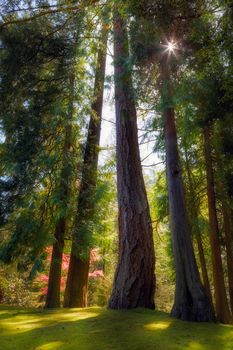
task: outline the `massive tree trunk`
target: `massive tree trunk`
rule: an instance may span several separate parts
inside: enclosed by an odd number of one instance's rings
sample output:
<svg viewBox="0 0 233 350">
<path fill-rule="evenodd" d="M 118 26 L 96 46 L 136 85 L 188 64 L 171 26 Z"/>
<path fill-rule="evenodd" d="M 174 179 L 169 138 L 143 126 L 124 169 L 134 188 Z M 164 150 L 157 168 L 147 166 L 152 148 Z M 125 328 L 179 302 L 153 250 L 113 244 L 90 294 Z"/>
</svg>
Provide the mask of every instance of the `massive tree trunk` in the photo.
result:
<svg viewBox="0 0 233 350">
<path fill-rule="evenodd" d="M 170 223 L 172 234 L 173 247 L 176 275 L 175 301 L 171 313 L 172 316 L 185 320 L 192 321 L 212 321 L 214 317 L 211 308 L 210 302 L 201 283 L 192 245 L 191 234 L 188 221 L 181 170 L 181 166 L 179 158 L 175 120 L 174 108 L 171 107 L 171 96 L 169 64 L 165 56 L 162 60 L 161 65 L 161 77 L 163 85 L 162 92 L 162 96 L 165 104 L 164 111 L 164 131 L 166 154 L 166 167 L 169 201 Z"/>
<path fill-rule="evenodd" d="M 190 208 L 191 213 L 191 217 L 193 228 L 193 234 L 197 244 L 198 252 L 201 268 L 203 283 L 205 290 L 210 302 L 213 314 L 214 314 L 214 308 L 210 285 L 208 274 L 203 246 L 200 228 L 198 222 L 198 207 L 194 204 L 192 202 L 192 208 Z M 190 193 L 190 197 L 194 198 L 195 191 L 195 187 L 193 183 L 192 173 L 190 168 L 189 161 L 188 153 L 186 145 L 185 146 L 185 162 L 188 180 L 188 184 Z"/>
<path fill-rule="evenodd" d="M 137 130 L 137 118 L 132 86 L 131 73 L 128 62 L 129 62 L 128 41 L 125 21 L 120 16 L 119 12 L 115 9 L 114 20 L 114 52 L 115 86 L 116 126 L 117 156 L 117 183 L 119 215 L 119 252 L 118 263 L 115 275 L 113 288 L 109 303 L 109 307 L 113 309 L 126 309 L 139 307 L 154 308 L 155 277 L 154 272 L 155 264 L 153 239 L 151 222 L 148 204 L 140 160 Z"/>
<path fill-rule="evenodd" d="M 212 151 L 210 137 L 210 127 L 206 126 L 204 129 L 204 145 L 206 166 L 207 184 L 208 205 L 209 215 L 210 234 L 209 235 L 210 239 L 210 243 L 212 254 L 213 276 L 214 280 L 215 298 L 216 315 L 217 321 L 224 323 L 231 323 L 231 317 L 227 299 L 224 277 L 222 261 L 221 256 L 221 251 L 219 239 L 219 231 L 216 210 L 216 200 L 214 186 L 214 177 L 212 161 Z"/>
<path fill-rule="evenodd" d="M 69 196 L 69 185 L 71 172 L 70 169 L 70 160 L 69 162 L 72 139 L 72 129 L 73 107 L 74 83 L 74 77 L 71 73 L 70 82 L 70 101 L 68 110 L 66 123 L 65 130 L 65 138 L 63 150 L 63 161 L 61 173 L 60 178 L 60 185 L 58 191 L 59 199 L 59 203 L 62 203 L 62 214 L 59 219 L 55 226 L 54 241 L 52 252 L 49 275 L 48 288 L 46 299 L 45 308 L 56 308 L 60 307 L 60 289 L 62 266 L 62 261 L 64 245 L 64 241 L 66 225 L 66 218 L 68 206 Z"/>
<path fill-rule="evenodd" d="M 90 254 L 89 244 L 88 240 L 91 233 L 88 225 L 92 222 L 95 205 L 94 198 L 96 188 L 98 156 L 99 152 L 99 146 L 101 126 L 101 118 L 103 101 L 104 83 L 106 59 L 107 37 L 108 31 L 105 24 L 102 31 L 102 36 L 98 53 L 95 81 L 94 90 L 94 101 L 91 107 L 92 112 L 90 118 L 88 133 L 83 163 L 82 175 L 78 200 L 75 229 L 73 236 L 70 260 L 64 300 L 64 307 L 87 307 L 88 278 Z"/>
</svg>

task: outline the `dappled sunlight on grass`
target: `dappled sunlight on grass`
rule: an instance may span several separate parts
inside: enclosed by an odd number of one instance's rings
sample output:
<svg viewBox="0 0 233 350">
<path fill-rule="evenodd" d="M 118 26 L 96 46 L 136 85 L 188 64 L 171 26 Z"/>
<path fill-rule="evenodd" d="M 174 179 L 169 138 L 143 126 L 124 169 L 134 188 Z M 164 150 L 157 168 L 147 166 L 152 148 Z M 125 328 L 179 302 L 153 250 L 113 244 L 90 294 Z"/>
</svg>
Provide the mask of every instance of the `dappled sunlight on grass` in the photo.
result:
<svg viewBox="0 0 233 350">
<path fill-rule="evenodd" d="M 0 311 L 0 316 L 5 314 L 7 312 L 5 311 Z"/>
<path fill-rule="evenodd" d="M 42 345 L 39 346 L 34 349 L 36 350 L 55 350 L 60 349 L 60 348 L 63 344 L 63 342 L 57 341 L 53 342 L 50 342 L 46 344 Z"/>
<path fill-rule="evenodd" d="M 71 312 L 73 313 L 67 312 L 65 312 L 61 314 L 57 314 L 56 317 L 53 313 L 53 319 L 60 321 L 61 319 L 74 321 L 75 320 L 81 320 L 89 318 L 98 316 L 99 315 L 98 313 L 90 312 L 91 311 L 83 312 L 81 313 L 77 311 L 78 312 Z"/>
<path fill-rule="evenodd" d="M 26 332 L 29 330 L 31 330 L 42 327 L 43 325 L 43 321 L 42 323 L 41 319 L 31 319 L 27 321 L 23 320 L 24 321 L 17 320 L 17 324 L 13 321 L 4 322 L 4 331 L 12 334 Z"/>
<path fill-rule="evenodd" d="M 148 330 L 160 330 L 167 329 L 171 324 L 170 320 L 168 323 L 168 321 L 166 322 L 155 322 L 144 326 L 145 329 Z"/>
<path fill-rule="evenodd" d="M 232 346 L 231 350 L 233 350 L 233 326 L 224 325 L 223 327 L 227 330 L 228 328 L 229 330 L 229 332 L 227 332 L 227 331 L 222 334 L 217 337 L 222 341 L 228 342 L 232 344 Z"/>
<path fill-rule="evenodd" d="M 67 309 L 64 313 L 64 310 L 45 310 L 43 313 L 41 310 L 37 311 L 38 310 L 34 311 L 35 315 L 34 316 L 29 312 L 19 312 L 15 314 L 11 314 L 11 310 L 10 310 L 8 319 L 7 316 L 2 324 L 3 333 L 12 334 L 17 334 L 37 329 L 41 329 L 49 327 L 53 327 L 61 323 L 66 322 L 72 322 L 84 320 L 90 318 L 97 317 L 100 313 L 92 312 L 89 308 L 85 313 L 85 309 L 80 311 L 80 309 L 72 309 L 72 311 Z M 3 313 L 6 314 L 6 312 Z"/>
<path fill-rule="evenodd" d="M 14 308 L 0 306 L 0 349 L 7 350 L 121 350 L 224 350 L 233 350 L 233 327 L 221 325 L 202 323 L 185 322 L 171 318 L 166 313 L 142 309 L 116 311 L 98 308 L 74 309 L 38 310 Z"/>
<path fill-rule="evenodd" d="M 199 344 L 201 343 L 195 342 L 190 342 L 188 348 L 188 349 L 193 350 L 202 350 L 203 348 L 204 347 Z"/>
</svg>

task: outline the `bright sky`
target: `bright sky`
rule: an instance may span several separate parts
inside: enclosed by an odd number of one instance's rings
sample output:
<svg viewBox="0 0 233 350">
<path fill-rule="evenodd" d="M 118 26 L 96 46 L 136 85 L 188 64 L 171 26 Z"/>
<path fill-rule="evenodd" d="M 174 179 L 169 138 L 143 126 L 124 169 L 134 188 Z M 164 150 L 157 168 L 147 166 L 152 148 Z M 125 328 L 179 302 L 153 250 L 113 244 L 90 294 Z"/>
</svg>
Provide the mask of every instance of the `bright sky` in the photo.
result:
<svg viewBox="0 0 233 350">
<path fill-rule="evenodd" d="M 109 147 L 111 149 L 101 150 L 99 160 L 99 164 L 104 164 L 106 160 L 110 157 L 112 151 L 115 147 L 116 142 L 115 140 L 116 136 L 115 127 L 115 118 L 114 93 L 114 87 L 111 83 L 111 90 L 105 88 L 104 97 L 104 102 L 102 116 L 102 127 L 101 132 L 100 147 Z M 154 142 L 143 143 L 145 144 L 140 145 L 140 150 L 141 160 L 143 160 L 142 165 L 150 165 L 155 164 L 161 162 L 161 160 L 155 152 L 153 152 Z M 111 54 L 107 55 L 106 71 L 106 75 L 113 75 L 113 62 Z M 154 171 L 162 168 L 164 164 L 160 164 L 152 167 L 143 167 L 143 170 L 146 175 L 150 175 L 154 177 Z M 144 128 L 143 122 L 138 122 L 138 128 Z M 139 136 L 139 144 L 140 142 L 141 136 L 144 132 L 139 130 L 138 134 Z"/>
</svg>

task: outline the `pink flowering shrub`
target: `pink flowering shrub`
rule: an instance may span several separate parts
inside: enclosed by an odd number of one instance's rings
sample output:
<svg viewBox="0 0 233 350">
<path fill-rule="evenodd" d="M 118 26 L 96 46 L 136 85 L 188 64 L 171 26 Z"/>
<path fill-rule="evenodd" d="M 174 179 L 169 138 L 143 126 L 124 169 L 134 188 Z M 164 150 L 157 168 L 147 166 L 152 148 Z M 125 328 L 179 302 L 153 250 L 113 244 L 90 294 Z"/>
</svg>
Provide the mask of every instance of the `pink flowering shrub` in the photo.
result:
<svg viewBox="0 0 233 350">
<path fill-rule="evenodd" d="M 36 279 L 36 283 L 40 286 L 39 293 L 40 295 L 39 300 L 42 302 L 45 298 L 47 293 L 47 289 L 49 276 L 49 268 L 51 261 L 52 251 L 52 247 L 47 247 L 46 250 L 47 256 L 45 273 L 39 275 Z M 103 271 L 98 267 L 97 269 L 96 266 L 100 260 L 100 256 L 98 252 L 98 249 L 93 249 L 91 250 L 90 259 L 90 268 L 89 277 L 92 281 L 92 284 L 94 280 L 99 279 L 105 279 Z M 64 293 L 65 289 L 67 276 L 69 265 L 70 256 L 69 255 L 64 253 L 63 255 L 62 266 L 61 289 L 61 293 Z"/>
</svg>

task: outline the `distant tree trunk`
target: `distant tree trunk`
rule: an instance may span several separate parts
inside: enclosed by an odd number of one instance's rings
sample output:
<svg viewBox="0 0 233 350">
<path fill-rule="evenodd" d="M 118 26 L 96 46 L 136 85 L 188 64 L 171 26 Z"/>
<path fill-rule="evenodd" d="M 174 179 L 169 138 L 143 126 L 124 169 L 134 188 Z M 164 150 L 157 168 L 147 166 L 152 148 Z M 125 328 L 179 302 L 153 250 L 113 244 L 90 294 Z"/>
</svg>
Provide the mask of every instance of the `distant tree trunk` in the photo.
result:
<svg viewBox="0 0 233 350">
<path fill-rule="evenodd" d="M 46 299 L 45 308 L 56 308 L 60 307 L 60 290 L 62 266 L 62 261 L 64 246 L 64 241 L 66 225 L 66 219 L 69 197 L 70 167 L 69 156 L 71 148 L 72 140 L 72 129 L 73 107 L 74 81 L 74 77 L 71 73 L 70 83 L 71 89 L 71 93 L 65 129 L 65 138 L 63 150 L 63 163 L 62 165 L 60 185 L 58 190 L 59 192 L 59 202 L 63 204 L 62 213 L 55 227 L 54 242 L 52 252 L 49 275 L 48 288 Z"/>
<path fill-rule="evenodd" d="M 222 205 L 223 223 L 225 236 L 225 240 L 227 257 L 228 276 L 229 292 L 231 310 L 232 316 L 233 314 L 233 246 L 232 229 L 232 225 L 230 213 L 230 210 L 227 203 L 224 198 L 221 201 Z"/>
<path fill-rule="evenodd" d="M 165 57 L 161 63 L 161 76 L 163 84 L 162 96 L 165 104 L 164 111 L 164 131 L 166 154 L 166 167 L 169 203 L 170 221 L 173 243 L 173 247 L 176 275 L 175 301 L 171 313 L 172 316 L 185 320 L 192 321 L 212 321 L 214 317 L 212 312 L 210 303 L 201 283 L 193 249 L 184 194 L 184 190 L 181 171 L 181 166 L 179 158 L 177 140 L 174 108 L 170 107 L 171 103 L 170 79 L 169 64 Z"/>
<path fill-rule="evenodd" d="M 2 290 L 0 286 L 0 305 L 2 303 L 4 296 L 3 290 Z"/>
<path fill-rule="evenodd" d="M 60 308 L 60 290 L 62 266 L 62 261 L 64 245 L 64 239 L 66 222 L 65 218 L 61 218 L 56 226 L 55 231 L 54 237 L 55 241 L 53 245 L 52 252 L 49 275 L 48 288 L 46 298 L 45 308 Z"/>
<path fill-rule="evenodd" d="M 215 157 L 216 157 L 217 167 L 220 174 L 221 178 L 219 185 L 220 192 L 219 199 L 220 200 L 223 219 L 223 229 L 225 236 L 226 255 L 227 259 L 228 278 L 228 282 L 230 302 L 231 312 L 233 316 L 233 230 L 231 212 L 231 208 L 229 202 L 229 198 L 227 189 L 227 185 L 225 175 L 226 175 L 224 171 L 225 168 L 221 158 L 221 152 L 224 150 L 220 149 L 222 150 L 217 150 Z M 225 137 L 220 133 L 219 137 L 222 139 Z"/>
<path fill-rule="evenodd" d="M 95 80 L 94 91 L 94 101 L 91 107 L 92 110 L 89 124 L 87 140 L 84 155 L 82 175 L 78 200 L 75 231 L 73 235 L 71 254 L 65 293 L 64 300 L 64 307 L 87 307 L 88 278 L 90 255 L 90 251 L 88 239 L 90 229 L 87 225 L 91 223 L 95 206 L 94 200 L 94 196 L 96 188 L 97 176 L 97 170 L 101 124 L 101 119 L 103 100 L 104 85 L 106 58 L 107 41 L 108 31 L 105 24 L 102 31 L 102 37 L 98 54 Z"/>
<path fill-rule="evenodd" d="M 224 323 L 231 323 L 231 317 L 227 299 L 224 277 L 222 261 L 221 256 L 221 251 L 219 239 L 219 231 L 216 210 L 216 202 L 214 186 L 214 177 L 212 161 L 212 151 L 210 137 L 210 126 L 206 126 L 204 129 L 204 145 L 206 166 L 207 184 L 208 206 L 209 211 L 210 239 L 210 243 L 212 254 L 213 276 L 214 280 L 215 298 L 216 315 L 217 321 Z"/>
<path fill-rule="evenodd" d="M 115 10 L 114 19 L 114 55 L 115 77 L 115 92 L 117 147 L 117 183 L 119 215 L 119 252 L 118 263 L 115 275 L 113 288 L 109 303 L 109 307 L 113 309 L 126 309 L 139 307 L 154 308 L 155 277 L 154 272 L 155 264 L 153 239 L 151 222 L 148 204 L 140 160 L 137 130 L 137 118 L 131 78 L 131 70 L 128 65 L 129 57 L 126 24 L 117 10 Z"/>
<path fill-rule="evenodd" d="M 215 313 L 214 308 L 210 285 L 208 274 L 204 252 L 199 224 L 198 223 L 198 209 L 195 204 L 193 206 L 192 204 L 191 213 L 193 227 L 193 231 L 195 239 L 197 243 L 197 245 L 199 257 L 201 267 L 203 282 L 205 290 L 210 302 L 213 314 Z M 187 148 L 185 145 L 185 162 L 188 180 L 188 184 L 191 196 L 194 196 L 195 192 L 195 188 L 193 182 L 192 175 L 189 163 L 188 152 L 187 153 Z"/>
<path fill-rule="evenodd" d="M 197 230 L 195 236 L 195 238 L 197 243 L 198 251 L 201 267 L 203 282 L 205 290 L 210 302 L 213 314 L 215 313 L 213 301 L 211 292 L 210 285 L 207 268 L 206 263 L 202 241 L 201 234 L 199 230 Z"/>
</svg>

